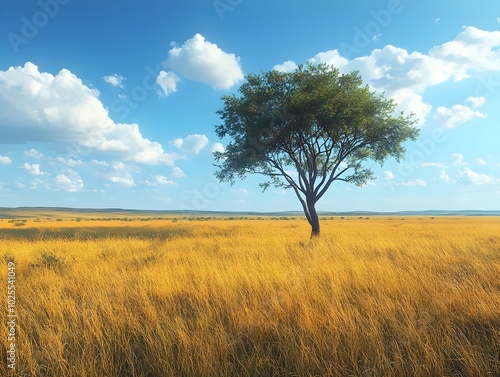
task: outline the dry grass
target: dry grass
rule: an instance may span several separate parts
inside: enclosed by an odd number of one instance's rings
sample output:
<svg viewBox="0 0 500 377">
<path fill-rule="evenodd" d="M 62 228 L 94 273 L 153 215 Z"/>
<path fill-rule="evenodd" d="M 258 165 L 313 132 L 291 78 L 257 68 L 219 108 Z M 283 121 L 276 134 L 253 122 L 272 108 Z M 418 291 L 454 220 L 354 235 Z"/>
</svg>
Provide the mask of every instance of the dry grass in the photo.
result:
<svg viewBox="0 0 500 377">
<path fill-rule="evenodd" d="M 4 261 L 0 276 L 6 282 L 7 260 L 15 259 L 17 277 L 18 357 L 15 375 L 25 376 L 273 376 L 500 376 L 500 219 L 496 218 L 393 218 L 324 220 L 321 240 L 308 241 L 308 225 L 302 220 L 280 221 L 190 221 L 34 222 L 30 220 L 22 226 L 0 220 L 0 255 Z M 7 376 L 8 370 L 2 362 L 0 372 Z"/>
</svg>

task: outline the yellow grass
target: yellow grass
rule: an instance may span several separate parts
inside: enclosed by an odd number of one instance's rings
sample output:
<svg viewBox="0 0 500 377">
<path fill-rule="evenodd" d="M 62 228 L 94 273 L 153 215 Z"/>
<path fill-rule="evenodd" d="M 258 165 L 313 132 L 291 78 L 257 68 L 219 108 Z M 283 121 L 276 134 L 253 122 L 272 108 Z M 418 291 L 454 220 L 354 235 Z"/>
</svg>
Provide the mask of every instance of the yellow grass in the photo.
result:
<svg viewBox="0 0 500 377">
<path fill-rule="evenodd" d="M 0 220 L 1 281 L 7 286 L 7 260 L 15 261 L 17 301 L 16 376 L 215 376 L 500 376 L 500 218 L 404 218 L 362 218 L 323 220 L 321 239 L 308 241 L 309 228 L 304 220 L 274 221 L 269 220 L 151 221 L 28 221 L 23 225 Z M 9 375 L 3 351 L 0 374 Z M 2 305 L 7 308 L 7 289 L 2 289 Z"/>
</svg>

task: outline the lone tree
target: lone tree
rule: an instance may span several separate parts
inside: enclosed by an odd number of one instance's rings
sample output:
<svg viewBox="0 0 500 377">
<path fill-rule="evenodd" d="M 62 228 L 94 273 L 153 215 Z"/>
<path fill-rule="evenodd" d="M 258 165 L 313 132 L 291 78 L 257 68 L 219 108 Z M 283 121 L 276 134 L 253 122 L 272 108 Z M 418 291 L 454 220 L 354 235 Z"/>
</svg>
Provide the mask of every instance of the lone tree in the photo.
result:
<svg viewBox="0 0 500 377">
<path fill-rule="evenodd" d="M 268 180 L 260 185 L 264 191 L 271 186 L 293 189 L 301 204 L 307 219 L 312 228 L 311 237 L 320 236 L 319 218 L 315 206 L 334 181 L 348 182 L 361 186 L 374 177 L 371 170 L 361 165 L 366 160 L 374 160 L 381 164 L 390 155 L 399 161 L 404 155 L 405 150 L 402 143 L 409 139 L 415 140 L 419 133 L 411 116 L 393 116 L 396 105 L 393 101 L 371 91 L 368 86 L 364 86 L 359 73 L 340 74 L 337 68 L 326 65 L 309 65 L 297 67 L 294 72 L 286 73 L 274 70 L 259 75 L 249 74 L 239 90 L 240 95 L 223 96 L 224 106 L 218 113 L 224 123 L 216 127 L 218 138 L 231 138 L 224 151 L 214 153 L 218 169 L 215 176 L 221 181 L 234 183 L 237 178 L 243 179 L 247 174 L 257 173 L 267 176 Z"/>
</svg>

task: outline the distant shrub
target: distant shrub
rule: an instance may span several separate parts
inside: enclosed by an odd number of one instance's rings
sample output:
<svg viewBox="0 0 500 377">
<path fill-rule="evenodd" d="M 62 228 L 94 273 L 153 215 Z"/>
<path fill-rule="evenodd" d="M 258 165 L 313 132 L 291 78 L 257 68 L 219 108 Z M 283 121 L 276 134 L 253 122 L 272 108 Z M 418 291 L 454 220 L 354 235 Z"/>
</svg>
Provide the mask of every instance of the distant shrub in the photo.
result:
<svg viewBox="0 0 500 377">
<path fill-rule="evenodd" d="M 3 254 L 3 258 L 5 262 L 15 262 L 15 258 L 13 254 L 11 252 L 7 252 Z"/>
<path fill-rule="evenodd" d="M 58 256 L 55 254 L 51 252 L 42 251 L 40 254 L 39 263 L 38 263 L 32 266 L 37 267 L 45 267 L 54 270 L 62 270 L 66 265 L 66 263 L 63 258 Z"/>
</svg>

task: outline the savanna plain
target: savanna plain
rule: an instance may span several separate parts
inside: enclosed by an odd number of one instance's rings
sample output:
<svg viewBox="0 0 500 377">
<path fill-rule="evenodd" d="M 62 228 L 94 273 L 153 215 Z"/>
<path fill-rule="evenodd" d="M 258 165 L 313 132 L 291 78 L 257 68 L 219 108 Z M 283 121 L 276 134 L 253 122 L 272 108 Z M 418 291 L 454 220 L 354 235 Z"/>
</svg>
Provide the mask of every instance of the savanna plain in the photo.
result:
<svg viewBox="0 0 500 377">
<path fill-rule="evenodd" d="M 7 313 L 7 264 L 14 261 L 16 272 L 16 364 L 14 372 L 7 367 L 7 339 L 3 336 L 1 376 L 177 376 L 472 376 L 500 376 L 500 217 L 329 217 L 322 220 L 322 237 L 310 240 L 307 221 L 297 218 L 240 217 L 100 218 L 58 218 L 0 219 L 0 270 L 3 313 Z M 4 319 L 2 334 L 9 332 Z"/>
</svg>

